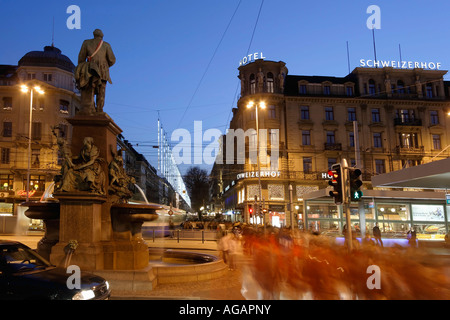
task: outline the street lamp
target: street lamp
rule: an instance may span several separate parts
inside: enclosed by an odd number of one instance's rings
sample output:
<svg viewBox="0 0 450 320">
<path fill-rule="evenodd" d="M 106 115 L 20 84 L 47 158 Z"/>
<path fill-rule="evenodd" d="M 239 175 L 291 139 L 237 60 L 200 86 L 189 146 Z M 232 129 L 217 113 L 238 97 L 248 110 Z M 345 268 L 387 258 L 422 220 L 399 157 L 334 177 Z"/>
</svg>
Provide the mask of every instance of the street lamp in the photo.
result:
<svg viewBox="0 0 450 320">
<path fill-rule="evenodd" d="M 265 102 L 262 101 L 258 104 L 256 104 L 252 101 L 250 101 L 247 106 L 248 109 L 255 107 L 256 128 L 257 138 L 256 145 L 257 143 L 257 162 L 258 174 L 259 194 L 259 208 L 261 207 L 262 191 L 261 185 L 260 170 L 259 148 L 259 124 L 258 113 L 258 109 L 265 109 L 266 107 Z M 265 228 L 265 214 L 263 217 L 263 224 Z M 261 214 L 261 211 L 260 213 L 258 209 L 258 213 Z"/>
<path fill-rule="evenodd" d="M 29 126 L 28 135 L 29 133 L 28 142 L 28 159 L 27 174 L 26 195 L 26 199 L 27 203 L 29 201 L 30 181 L 30 177 L 31 157 L 31 153 L 32 131 L 32 121 L 33 99 L 33 92 L 36 92 L 40 94 L 44 94 L 44 92 L 39 86 L 35 86 L 31 88 L 25 85 L 21 85 L 21 91 L 24 93 L 28 93 L 29 90 L 30 94 L 30 100 L 29 121 Z"/>
</svg>

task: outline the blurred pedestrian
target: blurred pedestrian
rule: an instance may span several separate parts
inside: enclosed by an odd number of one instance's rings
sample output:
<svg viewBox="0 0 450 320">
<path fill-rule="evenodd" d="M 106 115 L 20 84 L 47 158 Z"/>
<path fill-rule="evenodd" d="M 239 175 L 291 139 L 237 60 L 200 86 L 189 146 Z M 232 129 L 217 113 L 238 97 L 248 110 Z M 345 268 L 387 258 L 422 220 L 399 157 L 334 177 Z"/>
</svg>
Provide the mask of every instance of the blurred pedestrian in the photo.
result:
<svg viewBox="0 0 450 320">
<path fill-rule="evenodd" d="M 376 242 L 377 245 L 379 243 L 381 247 L 383 247 L 383 243 L 381 237 L 381 232 L 378 226 L 378 224 L 376 224 L 373 228 L 373 237 L 375 238 Z"/>
</svg>

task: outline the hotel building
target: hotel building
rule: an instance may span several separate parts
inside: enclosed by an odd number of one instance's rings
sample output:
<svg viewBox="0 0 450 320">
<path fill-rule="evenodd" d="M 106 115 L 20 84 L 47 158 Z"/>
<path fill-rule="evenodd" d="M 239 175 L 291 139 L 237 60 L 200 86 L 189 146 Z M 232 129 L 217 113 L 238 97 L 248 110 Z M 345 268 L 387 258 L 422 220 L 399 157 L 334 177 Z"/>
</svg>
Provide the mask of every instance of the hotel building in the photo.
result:
<svg viewBox="0 0 450 320">
<path fill-rule="evenodd" d="M 369 213 L 372 208 L 377 208 L 376 200 L 377 188 L 373 188 L 370 180 L 373 176 L 446 158 L 450 155 L 450 115 L 450 100 L 449 83 L 443 78 L 447 71 L 417 68 L 409 69 L 358 67 L 344 77 L 289 75 L 285 63 L 260 59 L 239 67 L 239 78 L 241 82 L 241 94 L 228 128 L 236 130 L 240 128 L 247 133 L 245 153 L 245 163 L 215 163 L 211 173 L 215 183 L 212 188 L 213 202 L 220 203 L 223 213 L 233 214 L 234 219 L 252 223 L 263 220 L 267 223 L 278 226 L 290 226 L 292 216 L 293 224 L 323 230 L 340 229 L 345 221 L 342 214 L 324 189 L 329 186 L 327 172 L 332 164 L 339 163 L 344 157 L 350 166 L 358 166 L 362 171 L 364 197 L 352 211 L 352 224 L 367 223 L 359 218 L 366 212 L 368 228 L 386 218 L 398 223 L 384 224 L 384 231 L 405 231 L 413 225 L 411 207 L 405 208 L 405 202 L 385 207 L 393 214 Z M 256 113 L 255 104 L 258 108 L 258 129 L 267 129 L 267 134 L 260 139 L 260 152 L 266 159 L 259 157 L 261 177 L 257 178 L 258 161 L 252 161 L 250 154 L 256 143 L 254 133 L 247 130 L 256 128 Z M 304 205 L 304 195 L 321 194 L 316 200 L 323 201 L 325 205 Z M 259 184 L 264 212 L 264 218 L 257 217 L 259 201 Z M 432 198 L 438 193 L 437 200 L 445 204 L 445 193 L 433 192 Z M 441 226 L 448 232 L 448 223 L 446 214 Z M 271 138 L 275 133 L 280 143 L 273 144 Z M 271 153 L 279 153 L 278 161 L 269 161 L 277 158 Z M 407 220 L 403 211 L 409 212 Z M 353 130 L 356 121 L 357 133 Z M 254 107 L 246 108 L 252 102 Z M 265 109 L 260 108 L 263 101 Z M 444 204 L 442 210 L 447 211 Z"/>
</svg>

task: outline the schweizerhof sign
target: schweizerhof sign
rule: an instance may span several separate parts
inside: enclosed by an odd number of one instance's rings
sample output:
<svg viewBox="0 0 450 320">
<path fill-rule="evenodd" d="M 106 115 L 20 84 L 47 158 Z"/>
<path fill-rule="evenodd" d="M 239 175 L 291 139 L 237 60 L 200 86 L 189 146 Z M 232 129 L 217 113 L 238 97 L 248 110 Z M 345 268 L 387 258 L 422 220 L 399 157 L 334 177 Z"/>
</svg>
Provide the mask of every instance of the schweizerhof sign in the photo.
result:
<svg viewBox="0 0 450 320">
<path fill-rule="evenodd" d="M 441 62 L 423 62 L 411 61 L 381 60 L 372 60 L 360 59 L 360 67 L 390 67 L 400 69 L 412 69 L 419 68 L 431 70 L 440 70 L 441 66 Z"/>
</svg>

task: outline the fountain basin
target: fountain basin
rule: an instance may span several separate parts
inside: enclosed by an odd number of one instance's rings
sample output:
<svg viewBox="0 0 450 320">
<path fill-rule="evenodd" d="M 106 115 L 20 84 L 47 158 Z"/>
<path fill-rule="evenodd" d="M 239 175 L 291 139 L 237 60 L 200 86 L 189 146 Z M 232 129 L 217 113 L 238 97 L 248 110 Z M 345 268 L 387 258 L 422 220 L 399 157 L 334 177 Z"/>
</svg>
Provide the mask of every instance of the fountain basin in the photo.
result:
<svg viewBox="0 0 450 320">
<path fill-rule="evenodd" d="M 21 206 L 28 207 L 28 210 L 24 211 L 26 216 L 31 219 L 40 219 L 44 220 L 59 219 L 60 215 L 60 206 L 59 202 L 51 201 L 31 201 L 25 202 L 20 204 Z"/>
<path fill-rule="evenodd" d="M 45 228 L 44 229 L 44 235 L 42 239 L 38 242 L 37 247 L 37 252 L 45 258 L 49 260 L 51 251 L 53 246 L 59 241 L 60 221 L 60 203 L 53 201 L 30 201 L 19 204 L 22 206 L 28 207 L 24 214 L 31 219 L 39 219 L 43 220 Z"/>
<path fill-rule="evenodd" d="M 223 260 L 213 255 L 203 253 L 172 250 L 158 250 L 152 249 L 149 251 L 150 257 L 150 264 L 156 277 L 158 284 L 168 284 L 192 282 L 219 278 L 225 275 L 227 271 L 227 267 Z"/>
</svg>

